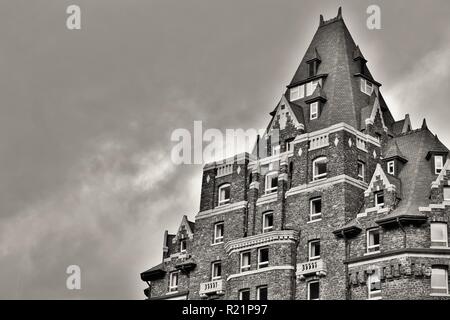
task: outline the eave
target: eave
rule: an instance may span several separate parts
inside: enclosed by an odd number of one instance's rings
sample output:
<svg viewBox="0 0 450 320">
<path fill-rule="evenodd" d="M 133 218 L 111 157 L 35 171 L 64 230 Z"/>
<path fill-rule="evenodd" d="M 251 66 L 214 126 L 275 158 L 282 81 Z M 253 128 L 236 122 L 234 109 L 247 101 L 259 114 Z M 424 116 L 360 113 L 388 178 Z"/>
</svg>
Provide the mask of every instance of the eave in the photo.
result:
<svg viewBox="0 0 450 320">
<path fill-rule="evenodd" d="M 157 270 L 148 271 L 141 273 L 141 279 L 144 281 L 153 281 L 158 279 L 163 278 L 166 273 L 166 271 L 161 269 L 157 269 Z"/>
<path fill-rule="evenodd" d="M 398 215 L 390 217 L 389 216 L 375 221 L 378 225 L 385 227 L 391 226 L 394 225 L 398 225 L 404 223 L 418 224 L 422 224 L 427 221 L 427 217 L 425 216 L 413 215 L 403 214 L 405 215 Z"/>
<path fill-rule="evenodd" d="M 333 234 L 336 234 L 334 235 L 341 238 L 346 237 L 351 237 L 355 236 L 361 232 L 362 230 L 362 229 L 356 226 L 348 226 L 350 227 L 346 227 L 333 231 Z"/>
<path fill-rule="evenodd" d="M 304 84 L 308 83 L 308 82 L 323 78 L 325 78 L 329 75 L 327 74 L 319 74 L 312 77 L 310 77 L 304 80 L 298 81 L 287 86 L 288 89 Z"/>
<path fill-rule="evenodd" d="M 367 76 L 361 73 L 357 73 L 353 75 L 356 77 L 361 77 L 380 87 L 382 86 L 382 84 Z"/>
</svg>

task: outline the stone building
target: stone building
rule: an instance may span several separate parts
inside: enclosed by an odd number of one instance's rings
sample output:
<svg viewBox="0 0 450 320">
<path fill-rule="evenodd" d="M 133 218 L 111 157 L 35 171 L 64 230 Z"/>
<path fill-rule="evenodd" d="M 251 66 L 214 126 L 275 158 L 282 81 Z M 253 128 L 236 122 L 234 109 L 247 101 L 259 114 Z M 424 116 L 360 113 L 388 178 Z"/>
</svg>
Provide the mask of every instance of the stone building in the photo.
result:
<svg viewBox="0 0 450 320">
<path fill-rule="evenodd" d="M 408 114 L 401 120 L 394 119 L 381 93 L 381 85 L 370 73 L 366 60 L 347 29 L 339 8 L 338 16 L 326 22 L 321 15 L 319 26 L 292 80 L 273 111 L 266 132 L 252 154 L 240 154 L 220 162 L 205 164 L 203 171 L 200 209 L 193 223 L 184 216 L 176 234 L 164 233 L 162 263 L 140 274 L 141 279 L 149 284 L 144 294 L 151 299 L 448 299 L 450 252 L 448 245 L 450 202 L 450 170 L 449 151 L 429 129 L 424 119 L 422 128 L 412 129 Z"/>
</svg>

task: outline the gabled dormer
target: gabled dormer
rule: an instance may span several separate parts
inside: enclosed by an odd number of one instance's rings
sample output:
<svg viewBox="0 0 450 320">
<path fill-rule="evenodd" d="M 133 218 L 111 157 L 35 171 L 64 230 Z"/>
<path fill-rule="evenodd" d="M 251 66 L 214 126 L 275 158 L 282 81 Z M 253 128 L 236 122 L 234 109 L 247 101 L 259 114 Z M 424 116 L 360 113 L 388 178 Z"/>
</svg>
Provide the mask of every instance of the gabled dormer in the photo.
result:
<svg viewBox="0 0 450 320">
<path fill-rule="evenodd" d="M 364 193 L 365 199 L 365 204 L 366 212 L 376 210 L 386 209 L 386 211 L 392 210 L 396 208 L 398 203 L 401 199 L 401 183 L 399 179 L 393 176 L 387 175 L 380 164 L 377 164 L 377 166 L 370 182 L 368 188 Z"/>
<path fill-rule="evenodd" d="M 172 241 L 172 242 L 175 246 L 177 252 L 181 254 L 186 254 L 187 252 L 190 248 L 194 233 L 195 223 L 188 220 L 186 215 L 184 215 L 181 222 L 177 232 L 175 236 Z"/>
<path fill-rule="evenodd" d="M 313 57 L 307 61 L 305 62 L 308 64 L 309 68 L 309 77 L 315 77 L 318 73 L 319 66 L 321 62 L 321 59 L 319 54 L 317 50 L 317 48 L 315 48 Z"/>
<path fill-rule="evenodd" d="M 384 169 L 387 174 L 392 175 L 398 177 L 403 167 L 408 161 L 401 151 L 395 138 L 392 138 L 388 143 L 385 154 L 383 160 Z"/>
<path fill-rule="evenodd" d="M 431 170 L 434 175 L 439 175 L 443 169 L 449 154 L 449 150 L 441 143 L 436 134 L 434 137 L 429 136 L 429 142 L 427 146 L 428 148 L 428 152 L 426 158 L 429 161 Z M 427 124 L 424 118 L 422 126 L 422 130 L 428 130 Z M 431 136 L 431 132 L 430 133 Z"/>
<path fill-rule="evenodd" d="M 305 103 L 309 106 L 309 120 L 312 121 L 318 119 L 319 119 L 320 116 L 324 105 L 327 100 L 325 93 L 323 90 L 321 85 L 319 83 L 315 89 L 315 90 L 311 96 L 307 99 L 305 99 Z"/>
<path fill-rule="evenodd" d="M 358 62 L 359 64 L 360 74 L 364 74 L 365 72 L 366 65 L 367 61 L 364 57 L 359 47 L 360 46 L 357 46 L 353 54 L 353 60 Z"/>
</svg>

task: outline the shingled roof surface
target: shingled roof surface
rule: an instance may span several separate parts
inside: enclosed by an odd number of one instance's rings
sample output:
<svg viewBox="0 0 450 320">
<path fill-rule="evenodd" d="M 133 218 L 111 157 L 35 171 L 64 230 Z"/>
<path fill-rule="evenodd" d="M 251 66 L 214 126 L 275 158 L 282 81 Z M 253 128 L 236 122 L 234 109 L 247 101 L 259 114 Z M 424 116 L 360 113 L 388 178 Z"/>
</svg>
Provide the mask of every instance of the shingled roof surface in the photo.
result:
<svg viewBox="0 0 450 320">
<path fill-rule="evenodd" d="M 300 82 L 305 81 L 309 78 L 309 67 L 307 61 L 313 59 L 316 55 L 320 55 L 321 62 L 318 67 L 317 75 L 326 75 L 323 85 L 323 90 L 327 98 L 321 111 L 319 119 L 308 121 L 307 128 L 308 132 L 322 129 L 338 123 L 344 122 L 356 128 L 361 128 L 361 110 L 369 104 L 370 97 L 360 91 L 360 77 L 354 76 L 361 73 L 360 61 L 354 59 L 354 53 L 358 52 L 357 47 L 340 14 L 336 18 L 321 23 L 297 70 L 288 87 Z M 381 94 L 379 96 L 381 108 L 386 125 L 390 127 L 395 122 Z M 365 65 L 363 75 L 369 79 L 374 79 Z M 304 119 L 308 119 L 308 105 L 303 106 Z M 286 90 L 286 97 L 289 97 L 289 90 Z M 295 101 L 297 105 L 302 105 L 299 101 Z M 302 100 L 308 100 L 308 96 Z"/>
<path fill-rule="evenodd" d="M 409 214 L 420 214 L 418 208 L 422 206 L 428 206 L 431 184 L 437 177 L 433 171 L 433 167 L 431 161 L 426 159 L 428 152 L 435 146 L 444 147 L 447 152 L 448 150 L 426 127 L 424 128 L 408 132 L 392 139 L 389 143 L 395 145 L 398 150 L 408 161 L 400 172 L 398 177 L 401 181 L 402 189 L 402 198 L 397 209 L 391 213 L 396 215 Z"/>
</svg>

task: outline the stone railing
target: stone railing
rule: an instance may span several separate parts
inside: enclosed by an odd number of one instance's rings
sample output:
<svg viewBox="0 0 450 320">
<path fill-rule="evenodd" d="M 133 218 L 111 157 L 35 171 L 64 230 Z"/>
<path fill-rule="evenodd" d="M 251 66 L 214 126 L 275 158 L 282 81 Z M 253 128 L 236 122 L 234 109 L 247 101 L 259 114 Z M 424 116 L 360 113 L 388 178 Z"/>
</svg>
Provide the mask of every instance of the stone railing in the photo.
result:
<svg viewBox="0 0 450 320">
<path fill-rule="evenodd" d="M 199 293 L 201 297 L 205 297 L 209 294 L 217 294 L 219 295 L 224 294 L 225 289 L 224 286 L 224 279 L 219 279 L 221 280 L 217 280 L 203 283 L 200 284 L 200 288 Z"/>
<path fill-rule="evenodd" d="M 326 274 L 326 266 L 323 260 L 319 259 L 320 260 L 316 260 L 297 264 L 297 270 L 296 275 L 300 277 L 300 279 L 304 279 L 306 275 L 307 276 L 310 275 L 325 276 Z"/>
</svg>

